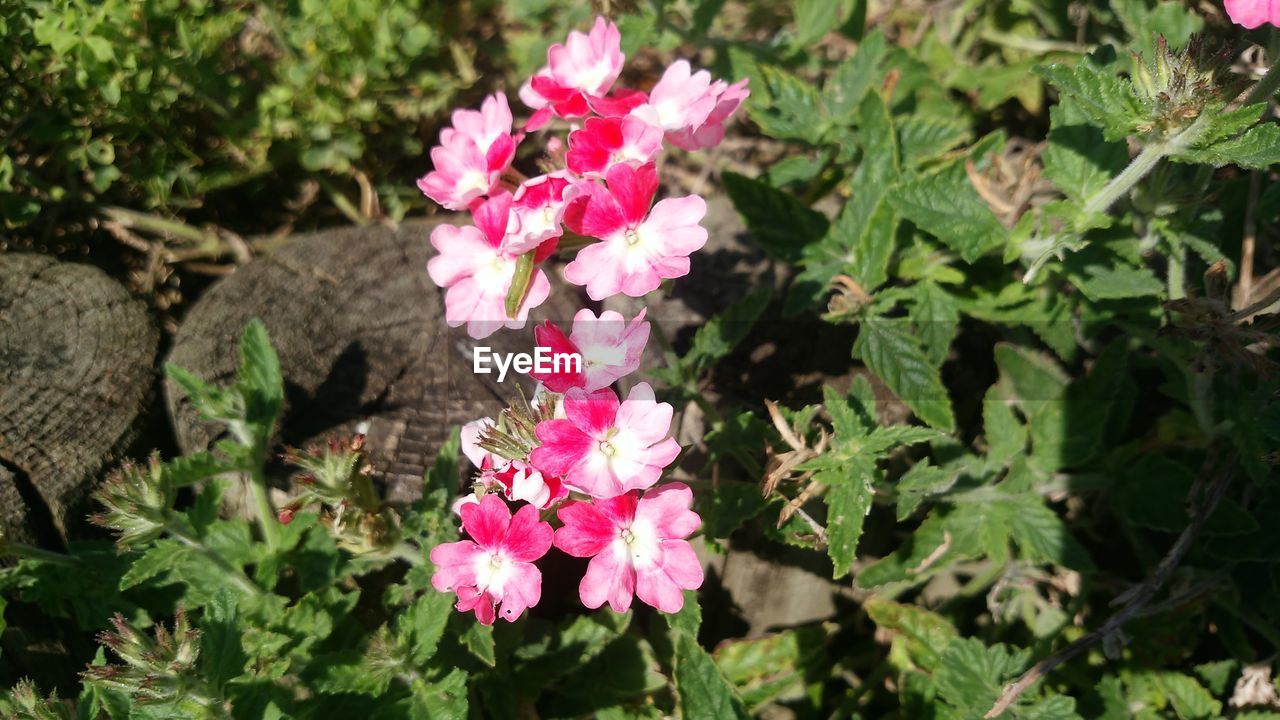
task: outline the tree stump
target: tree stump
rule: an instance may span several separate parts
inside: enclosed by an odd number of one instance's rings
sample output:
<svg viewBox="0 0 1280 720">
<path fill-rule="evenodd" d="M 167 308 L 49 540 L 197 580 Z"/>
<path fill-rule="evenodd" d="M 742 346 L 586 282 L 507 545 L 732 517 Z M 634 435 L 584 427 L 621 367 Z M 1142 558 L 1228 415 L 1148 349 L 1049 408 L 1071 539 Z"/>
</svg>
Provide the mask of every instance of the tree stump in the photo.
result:
<svg viewBox="0 0 1280 720">
<path fill-rule="evenodd" d="M 407 223 L 396 229 L 380 226 L 344 228 L 295 237 L 214 284 L 193 306 L 178 332 L 169 361 L 211 382 L 231 383 L 238 365 L 238 339 L 250 318 L 261 318 L 279 355 L 286 386 L 286 405 L 278 441 L 283 445 L 304 446 L 331 436 L 351 435 L 361 423 L 368 422 L 368 451 L 377 476 L 386 483 L 390 500 L 411 500 L 421 492 L 423 475 L 452 428 L 483 416 L 493 416 L 515 391 L 509 378 L 506 392 L 472 373 L 469 338 L 445 326 L 442 293 L 427 276 L 426 264 L 433 251 L 428 241 L 432 223 Z M 180 447 L 185 453 L 206 449 L 221 430 L 201 421 L 179 388 L 167 382 L 166 399 Z"/>
<path fill-rule="evenodd" d="M 78 521 L 93 480 L 136 437 L 138 422 L 153 383 L 158 333 L 144 306 L 98 269 L 34 254 L 0 254 L 0 522 L 14 541 L 59 545 Z"/>
</svg>

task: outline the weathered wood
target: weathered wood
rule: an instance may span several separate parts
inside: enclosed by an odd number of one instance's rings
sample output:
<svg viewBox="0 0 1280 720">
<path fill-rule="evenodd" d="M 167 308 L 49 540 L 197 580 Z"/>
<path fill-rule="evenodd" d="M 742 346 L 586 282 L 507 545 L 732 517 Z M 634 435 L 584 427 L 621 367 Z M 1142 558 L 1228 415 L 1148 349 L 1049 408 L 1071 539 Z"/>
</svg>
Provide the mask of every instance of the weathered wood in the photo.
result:
<svg viewBox="0 0 1280 720">
<path fill-rule="evenodd" d="M 0 256 L 0 521 L 13 537 L 27 542 L 58 543 L 77 522 L 93 480 L 132 439 L 153 382 L 158 333 L 143 304 L 131 298 L 125 289 L 95 268 L 31 254 L 4 254 Z"/>
<path fill-rule="evenodd" d="M 293 238 L 213 285 L 192 308 L 177 334 L 169 361 L 213 382 L 230 383 L 238 363 L 237 342 L 246 323 L 255 316 L 263 321 L 279 354 L 286 383 L 286 407 L 280 435 L 281 444 L 300 446 L 329 437 L 353 433 L 359 424 L 368 421 L 368 446 L 376 472 L 386 482 L 391 499 L 406 500 L 420 493 L 423 474 L 452 427 L 495 412 L 503 405 L 497 394 L 475 377 L 459 347 L 463 334 L 445 327 L 441 294 L 427 276 L 430 224 L 412 223 L 393 229 L 380 226 L 337 229 Z M 167 383 L 166 400 L 182 451 L 206 449 L 219 429 L 200 421 L 179 389 Z"/>
</svg>

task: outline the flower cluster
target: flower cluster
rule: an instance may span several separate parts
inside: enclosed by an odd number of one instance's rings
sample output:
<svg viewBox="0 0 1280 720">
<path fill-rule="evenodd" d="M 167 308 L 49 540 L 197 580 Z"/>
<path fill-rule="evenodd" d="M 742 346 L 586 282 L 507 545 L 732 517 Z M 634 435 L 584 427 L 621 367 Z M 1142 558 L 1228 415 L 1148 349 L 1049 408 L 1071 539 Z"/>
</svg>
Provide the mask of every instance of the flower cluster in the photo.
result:
<svg viewBox="0 0 1280 720">
<path fill-rule="evenodd" d="M 542 265 L 572 232 L 575 246 L 589 241 L 564 268 L 564 277 L 597 301 L 621 293 L 635 298 L 657 289 L 663 280 L 681 277 L 689 272 L 689 255 L 704 246 L 708 234 L 700 224 L 707 207 L 697 195 L 654 201 L 658 188 L 656 161 L 667 143 L 689 151 L 713 147 L 724 138 L 724 125 L 747 97 L 746 80 L 731 85 L 681 60 L 673 63 L 649 92 L 614 87 L 624 63 L 617 26 L 599 17 L 589 33 L 571 32 L 566 42 L 549 48 L 546 63 L 520 90 L 520 98 L 535 112 L 519 132 L 506 96 L 497 92 L 485 100 L 479 110 L 458 109 L 431 154 L 433 169 L 417 182 L 422 192 L 447 210 L 470 212 L 470 225 L 438 225 L 430 236 L 437 255 L 427 264 L 431 279 L 446 290 L 446 320 L 450 327 L 465 326 L 470 336 L 481 339 L 503 328 L 524 328 L 530 310 L 546 300 L 551 286 Z M 568 137 L 546 136 L 545 147 L 552 163 L 543 174 L 528 178 L 513 166 L 519 144 L 557 119 L 568 121 Z"/>
<path fill-rule="evenodd" d="M 624 67 L 618 28 L 601 17 L 587 35 L 576 31 L 548 50 L 547 64 L 520 89 L 520 98 L 535 112 L 518 134 L 505 96 L 496 93 L 478 110 L 459 110 L 431 155 L 436 167 L 418 182 L 423 192 L 447 209 L 470 211 L 470 226 L 438 225 L 430 239 L 438 254 L 428 262 L 429 276 L 446 290 L 446 322 L 480 339 L 502 328 L 523 328 L 530 310 L 548 298 L 550 283 L 541 265 L 559 248 L 582 247 L 564 267 L 564 277 L 597 302 L 619 293 L 638 298 L 689 272 L 689 256 L 706 244 L 705 201 L 696 195 L 658 200 L 657 160 L 667 143 L 688 151 L 711 147 L 723 140 L 725 123 L 747 97 L 746 81 L 728 85 L 682 60 L 672 64 L 649 92 L 613 87 Z M 635 384 L 623 400 L 612 385 L 638 370 L 651 330 L 643 310 L 629 320 L 618 312 L 581 309 L 567 333 L 549 321 L 534 329 L 536 344 L 555 354 L 580 358 L 580 364 L 529 373 L 539 384 L 531 402 L 522 395 L 494 419 L 485 417 L 462 428 L 462 449 L 475 468 L 473 491 L 453 505 L 468 538 L 431 549 L 434 588 L 458 594 L 457 608 L 490 625 L 500 616 L 512 622 L 542 598 L 542 574 L 535 563 L 554 547 L 571 556 L 590 559 L 578 590 L 584 606 L 627 611 L 635 597 L 665 613 L 683 607 L 683 590 L 700 588 L 704 573 L 688 539 L 700 526 L 689 487 L 679 482 L 658 484 L 682 450 L 670 434 L 674 410 L 646 383 Z M 569 122 L 568 138 L 548 137 L 546 154 L 560 165 L 529 179 L 512 168 L 516 146 L 557 119 Z"/>
</svg>

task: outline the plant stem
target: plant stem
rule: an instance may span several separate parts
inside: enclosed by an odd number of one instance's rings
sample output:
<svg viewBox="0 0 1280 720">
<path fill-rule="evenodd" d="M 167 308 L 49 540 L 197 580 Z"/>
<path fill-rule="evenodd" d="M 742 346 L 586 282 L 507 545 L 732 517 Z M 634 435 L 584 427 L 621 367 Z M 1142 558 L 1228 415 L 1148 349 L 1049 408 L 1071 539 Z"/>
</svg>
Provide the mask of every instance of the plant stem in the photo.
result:
<svg viewBox="0 0 1280 720">
<path fill-rule="evenodd" d="M 1183 299 L 1185 295 L 1185 278 L 1186 250 L 1185 246 L 1178 244 L 1173 250 L 1168 257 L 1167 289 L 1169 300 Z"/>
<path fill-rule="evenodd" d="M 250 473 L 250 485 L 258 515 L 259 522 L 264 540 L 269 549 L 274 550 L 279 544 L 279 531 L 277 515 L 270 498 L 264 475 L 260 463 Z"/>
<path fill-rule="evenodd" d="M 0 554 L 66 567 L 78 567 L 81 563 L 79 559 L 69 555 L 41 548 L 20 543 L 5 543 L 0 545 Z"/>
<path fill-rule="evenodd" d="M 1165 140 L 1147 145 L 1124 170 L 1094 195 L 1084 204 L 1082 212 L 1086 217 L 1105 212 L 1121 197 L 1125 195 L 1166 157 L 1187 148 L 1200 138 L 1209 125 L 1209 113 L 1203 113 L 1190 125 Z"/>
</svg>

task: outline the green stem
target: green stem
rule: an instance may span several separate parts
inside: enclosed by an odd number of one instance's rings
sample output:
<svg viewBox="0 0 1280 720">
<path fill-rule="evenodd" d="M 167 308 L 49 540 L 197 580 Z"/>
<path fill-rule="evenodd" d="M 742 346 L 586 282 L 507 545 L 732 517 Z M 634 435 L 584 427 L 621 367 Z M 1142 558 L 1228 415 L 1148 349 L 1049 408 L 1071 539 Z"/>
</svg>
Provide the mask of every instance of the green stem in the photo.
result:
<svg viewBox="0 0 1280 720">
<path fill-rule="evenodd" d="M 1170 300 L 1177 300 L 1185 298 L 1185 282 L 1186 248 L 1179 243 L 1172 250 L 1168 257 L 1167 289 Z"/>
<path fill-rule="evenodd" d="M 257 464 L 255 469 L 250 471 L 250 484 L 263 538 L 269 549 L 273 550 L 279 546 L 279 520 L 270 498 L 265 478 L 260 464 Z"/>
<path fill-rule="evenodd" d="M 387 551 L 390 557 L 402 560 L 413 566 L 421 566 L 425 564 L 423 549 L 406 541 L 402 541 Z"/>
<path fill-rule="evenodd" d="M 1196 142 L 1209 126 L 1209 113 L 1204 113 L 1189 126 L 1163 141 L 1153 143 L 1145 147 L 1122 172 L 1113 179 L 1086 202 L 1083 207 L 1083 213 L 1086 217 L 1106 212 L 1117 200 L 1131 191 L 1133 187 L 1154 169 L 1161 160 L 1186 148 Z"/>
<path fill-rule="evenodd" d="M 20 543 L 5 543 L 0 545 L 0 554 L 66 567 L 78 567 L 81 563 L 79 559 L 69 555 Z"/>
</svg>

